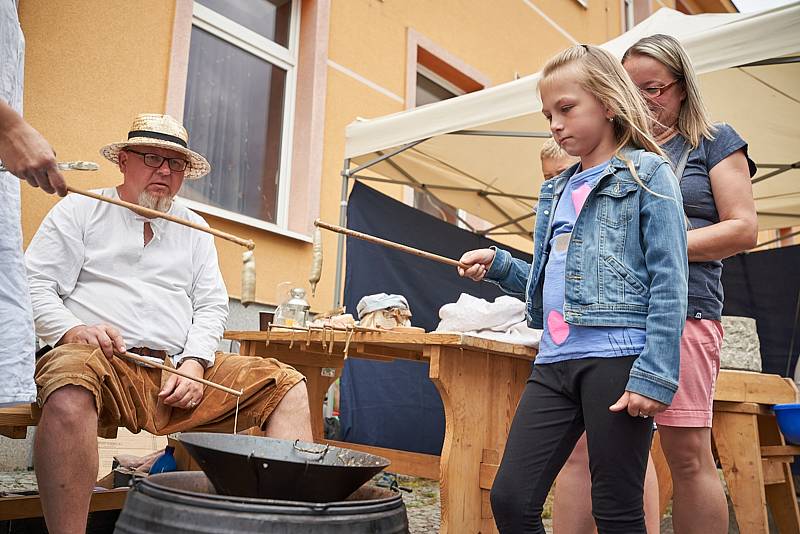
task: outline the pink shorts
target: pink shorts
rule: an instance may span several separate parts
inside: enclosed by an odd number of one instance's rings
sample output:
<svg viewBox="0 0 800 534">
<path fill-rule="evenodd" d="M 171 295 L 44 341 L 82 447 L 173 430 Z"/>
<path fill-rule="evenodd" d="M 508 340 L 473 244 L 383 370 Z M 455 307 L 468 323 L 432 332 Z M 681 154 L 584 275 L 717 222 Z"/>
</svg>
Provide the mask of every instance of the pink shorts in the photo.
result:
<svg viewBox="0 0 800 534">
<path fill-rule="evenodd" d="M 719 373 L 721 347 L 724 329 L 719 321 L 703 319 L 699 320 L 687 318 L 685 327 L 681 339 L 681 347 L 679 387 L 671 405 L 667 410 L 655 416 L 656 425 L 679 427 L 711 428 L 712 424 L 713 400 L 716 381 Z"/>
</svg>

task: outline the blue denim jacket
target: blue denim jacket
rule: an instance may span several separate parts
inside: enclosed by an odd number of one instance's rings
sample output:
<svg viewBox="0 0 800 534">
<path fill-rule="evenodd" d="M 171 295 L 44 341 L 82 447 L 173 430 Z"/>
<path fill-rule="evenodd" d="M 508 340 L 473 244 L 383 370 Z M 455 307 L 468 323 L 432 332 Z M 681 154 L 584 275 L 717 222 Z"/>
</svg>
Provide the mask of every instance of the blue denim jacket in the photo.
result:
<svg viewBox="0 0 800 534">
<path fill-rule="evenodd" d="M 645 190 L 635 181 L 625 161 L 615 156 L 587 198 L 574 226 L 566 259 L 564 316 L 566 323 L 588 326 L 620 326 L 646 329 L 646 346 L 632 367 L 626 389 L 666 404 L 670 404 L 678 384 L 680 357 L 680 340 L 686 316 L 688 264 L 686 228 L 681 195 L 675 175 L 665 159 L 643 150 L 623 150 L 623 156 L 633 164 Z M 579 169 L 577 164 L 542 185 L 534 234 L 533 264 L 513 258 L 506 250 L 498 249 L 485 278 L 506 292 L 526 300 L 527 322 L 533 328 L 543 329 L 542 287 L 549 250 L 553 213 L 568 180 Z"/>
</svg>

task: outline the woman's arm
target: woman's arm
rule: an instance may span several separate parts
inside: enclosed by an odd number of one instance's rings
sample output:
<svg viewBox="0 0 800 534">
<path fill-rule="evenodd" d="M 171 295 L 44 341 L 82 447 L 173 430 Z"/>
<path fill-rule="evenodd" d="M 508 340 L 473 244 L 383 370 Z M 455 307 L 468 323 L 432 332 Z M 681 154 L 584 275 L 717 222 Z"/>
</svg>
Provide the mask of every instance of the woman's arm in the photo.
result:
<svg viewBox="0 0 800 534">
<path fill-rule="evenodd" d="M 734 152 L 714 166 L 709 173 L 713 195 L 721 221 L 706 227 L 688 231 L 688 252 L 690 263 L 723 259 L 754 247 L 756 243 L 758 230 L 757 219 L 748 165 L 743 149 Z"/>
</svg>

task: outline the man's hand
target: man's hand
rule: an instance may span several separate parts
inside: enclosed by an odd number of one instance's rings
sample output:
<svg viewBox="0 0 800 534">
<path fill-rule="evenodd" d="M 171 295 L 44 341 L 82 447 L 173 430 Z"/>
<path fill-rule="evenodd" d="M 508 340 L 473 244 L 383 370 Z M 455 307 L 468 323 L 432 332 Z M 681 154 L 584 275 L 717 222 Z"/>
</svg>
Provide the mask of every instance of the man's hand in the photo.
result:
<svg viewBox="0 0 800 534">
<path fill-rule="evenodd" d="M 74 327 L 66 332 L 57 345 L 72 343 L 81 343 L 93 345 L 100 347 L 107 358 L 111 359 L 115 351 L 121 353 L 126 351 L 125 343 L 118 330 L 112 326 L 105 324 L 99 324 L 91 326 L 83 325 Z"/>
<path fill-rule="evenodd" d="M 615 404 L 609 407 L 609 410 L 613 412 L 620 412 L 627 409 L 628 414 L 633 417 L 641 416 L 642 417 L 648 417 L 653 416 L 667 409 L 668 405 L 638 394 L 632 392 L 626 391 Z"/>
<path fill-rule="evenodd" d="M 184 409 L 192 409 L 199 404 L 203 396 L 203 384 L 193 380 L 174 374 L 172 374 L 165 384 L 162 390 L 158 395 L 164 404 L 177 408 Z M 182 371 L 194 377 L 203 378 L 205 369 L 198 361 L 186 359 L 182 361 L 178 368 Z"/>
<path fill-rule="evenodd" d="M 0 100 L 0 158 L 7 170 L 35 187 L 41 187 L 47 194 L 56 192 L 61 196 L 65 196 L 67 192 L 64 178 L 57 166 L 54 150 L 41 134 L 32 127 L 18 114 L 4 102 Z"/>
<path fill-rule="evenodd" d="M 460 276 L 469 278 L 479 283 L 484 277 L 495 257 L 495 251 L 491 249 L 479 249 L 466 252 L 461 258 L 460 262 L 469 266 L 468 270 L 460 267 L 457 268 Z"/>
</svg>

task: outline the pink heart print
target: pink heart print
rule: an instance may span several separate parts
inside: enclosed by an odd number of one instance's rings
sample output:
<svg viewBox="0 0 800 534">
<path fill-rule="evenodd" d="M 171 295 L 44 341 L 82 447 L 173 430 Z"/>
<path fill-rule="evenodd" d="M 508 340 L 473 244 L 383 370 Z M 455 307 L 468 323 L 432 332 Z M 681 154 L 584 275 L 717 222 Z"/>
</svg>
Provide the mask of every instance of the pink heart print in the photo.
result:
<svg viewBox="0 0 800 534">
<path fill-rule="evenodd" d="M 580 212 L 591 190 L 591 188 L 588 184 L 584 184 L 579 187 L 571 192 L 572 200 L 576 215 Z"/>
<path fill-rule="evenodd" d="M 569 335 L 570 331 L 569 326 L 565 321 L 561 313 L 552 309 L 548 315 L 547 322 L 548 332 L 551 338 L 556 345 L 562 345 Z"/>
</svg>

